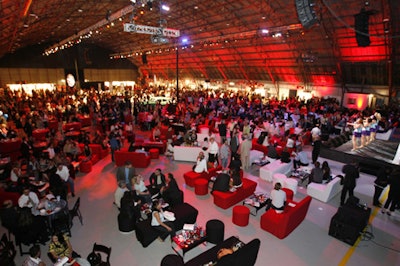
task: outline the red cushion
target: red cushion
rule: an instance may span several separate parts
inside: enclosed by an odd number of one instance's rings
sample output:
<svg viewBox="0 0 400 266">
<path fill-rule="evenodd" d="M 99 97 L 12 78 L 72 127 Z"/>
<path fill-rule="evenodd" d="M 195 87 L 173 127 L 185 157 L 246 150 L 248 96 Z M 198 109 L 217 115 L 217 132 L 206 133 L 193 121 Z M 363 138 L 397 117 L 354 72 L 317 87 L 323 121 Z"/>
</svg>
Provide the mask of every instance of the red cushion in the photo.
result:
<svg viewBox="0 0 400 266">
<path fill-rule="evenodd" d="M 198 178 L 200 179 L 195 180 L 194 184 L 195 186 L 195 194 L 198 195 L 204 195 L 208 194 L 208 180 L 202 178 Z"/>
<path fill-rule="evenodd" d="M 247 226 L 249 222 L 250 209 L 245 206 L 239 205 L 241 206 L 235 206 L 233 209 L 232 218 L 232 222 L 237 225 L 240 226 Z"/>
</svg>

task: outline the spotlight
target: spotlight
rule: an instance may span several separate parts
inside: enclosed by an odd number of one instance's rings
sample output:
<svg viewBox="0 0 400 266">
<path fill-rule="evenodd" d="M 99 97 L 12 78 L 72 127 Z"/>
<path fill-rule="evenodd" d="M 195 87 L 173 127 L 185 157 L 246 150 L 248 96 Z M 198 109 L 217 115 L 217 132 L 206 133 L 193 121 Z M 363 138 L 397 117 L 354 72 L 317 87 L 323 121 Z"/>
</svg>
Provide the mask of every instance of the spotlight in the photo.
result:
<svg viewBox="0 0 400 266">
<path fill-rule="evenodd" d="M 161 7 L 161 9 L 165 11 L 169 11 L 170 9 L 170 7 L 166 5 L 163 4 Z"/>
<path fill-rule="evenodd" d="M 266 34 L 270 33 L 269 32 L 269 30 L 267 29 L 263 29 L 262 28 L 261 33 Z"/>
</svg>

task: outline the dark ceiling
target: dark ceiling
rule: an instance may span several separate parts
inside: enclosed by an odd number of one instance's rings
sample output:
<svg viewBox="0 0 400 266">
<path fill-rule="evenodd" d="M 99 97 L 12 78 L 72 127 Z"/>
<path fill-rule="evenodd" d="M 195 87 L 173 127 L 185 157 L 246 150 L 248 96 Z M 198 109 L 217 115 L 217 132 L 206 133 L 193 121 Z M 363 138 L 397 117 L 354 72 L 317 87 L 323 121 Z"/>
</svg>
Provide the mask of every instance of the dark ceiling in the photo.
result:
<svg viewBox="0 0 400 266">
<path fill-rule="evenodd" d="M 296 2 L 309 2 L 305 0 L 190 0 L 168 0 L 162 1 L 171 8 L 168 12 L 160 10 L 161 2 L 157 0 L 152 1 L 152 11 L 146 0 L 143 8 L 139 3 L 134 4 L 129 0 L 1 0 L 0 5 L 0 58 L 11 53 L 17 53 L 19 49 L 37 44 L 47 44 L 51 47 L 61 48 L 64 39 L 77 46 L 79 42 L 97 45 L 114 52 L 109 56 L 115 60 L 126 57 L 139 67 L 141 74 L 172 80 L 176 78 L 176 47 L 179 46 L 179 76 L 187 78 L 216 80 L 271 81 L 303 82 L 318 85 L 350 84 L 395 86 L 400 84 L 398 75 L 391 74 L 399 70 L 400 39 L 399 0 L 378 0 L 372 1 L 350 0 L 316 0 L 313 8 L 319 21 L 307 30 L 301 25 L 296 10 Z M 145 25 L 159 27 L 161 22 L 168 28 L 180 30 L 181 38 L 170 38 L 168 44 L 152 44 L 150 35 L 124 32 L 123 23 L 134 22 L 138 25 Z M 369 37 L 371 42 L 366 48 L 357 45 L 354 15 L 358 14 L 363 7 L 369 15 Z M 189 42 L 184 46 L 181 41 L 185 37 Z M 262 29 L 268 29 L 268 33 L 263 33 Z"/>
</svg>

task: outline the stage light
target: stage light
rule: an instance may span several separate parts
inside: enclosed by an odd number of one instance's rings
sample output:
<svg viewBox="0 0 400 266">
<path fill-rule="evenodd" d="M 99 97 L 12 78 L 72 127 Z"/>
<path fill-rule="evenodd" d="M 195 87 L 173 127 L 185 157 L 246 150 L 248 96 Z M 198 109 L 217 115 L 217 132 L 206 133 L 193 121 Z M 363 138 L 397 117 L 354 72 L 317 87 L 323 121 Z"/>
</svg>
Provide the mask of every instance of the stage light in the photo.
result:
<svg viewBox="0 0 400 266">
<path fill-rule="evenodd" d="M 169 11 L 170 9 L 170 7 L 164 4 L 162 4 L 161 9 L 165 11 Z"/>
<path fill-rule="evenodd" d="M 263 29 L 260 31 L 264 34 L 268 34 L 269 32 L 269 30 L 267 29 Z"/>
<path fill-rule="evenodd" d="M 181 40 L 182 44 L 187 44 L 188 42 L 188 38 L 184 38 Z"/>
</svg>

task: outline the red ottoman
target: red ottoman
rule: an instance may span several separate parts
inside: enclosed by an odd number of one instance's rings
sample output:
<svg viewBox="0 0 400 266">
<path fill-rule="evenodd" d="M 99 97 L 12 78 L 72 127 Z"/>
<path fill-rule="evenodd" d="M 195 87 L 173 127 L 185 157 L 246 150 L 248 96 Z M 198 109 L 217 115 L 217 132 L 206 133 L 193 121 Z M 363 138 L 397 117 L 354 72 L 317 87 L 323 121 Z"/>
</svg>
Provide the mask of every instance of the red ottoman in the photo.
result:
<svg viewBox="0 0 400 266">
<path fill-rule="evenodd" d="M 80 172 L 87 173 L 91 172 L 92 168 L 92 162 L 90 161 L 82 161 L 80 164 Z"/>
<path fill-rule="evenodd" d="M 195 180 L 194 187 L 195 185 L 195 194 L 198 195 L 204 195 L 208 194 L 208 181 L 205 179 L 202 178 Z"/>
<path fill-rule="evenodd" d="M 235 225 L 242 226 L 247 226 L 249 222 L 249 216 L 250 212 L 249 208 L 248 208 L 244 206 L 236 206 L 233 208 L 232 221 Z"/>
<path fill-rule="evenodd" d="M 151 160 L 152 159 L 158 159 L 159 157 L 159 149 L 153 148 L 149 150 Z"/>
</svg>

